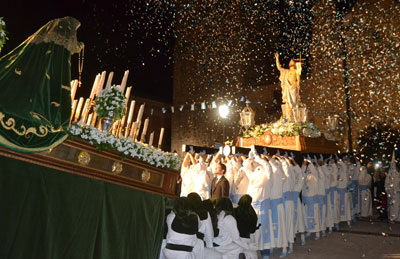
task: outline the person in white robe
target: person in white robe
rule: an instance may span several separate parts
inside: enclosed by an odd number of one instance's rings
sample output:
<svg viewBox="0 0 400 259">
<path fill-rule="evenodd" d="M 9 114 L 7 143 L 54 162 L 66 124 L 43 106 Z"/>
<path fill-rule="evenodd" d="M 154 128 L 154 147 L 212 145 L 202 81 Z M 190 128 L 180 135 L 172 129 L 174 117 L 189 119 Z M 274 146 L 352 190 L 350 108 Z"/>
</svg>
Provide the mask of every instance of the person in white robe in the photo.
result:
<svg viewBox="0 0 400 259">
<path fill-rule="evenodd" d="M 272 182 L 270 194 L 270 204 L 272 220 L 272 229 L 271 233 L 274 247 L 282 248 L 282 252 L 280 256 L 283 257 L 287 256 L 288 239 L 287 235 L 285 213 L 283 201 L 283 185 L 287 178 L 282 168 L 281 162 L 273 157 L 268 160 L 272 168 L 272 172 L 271 176 Z"/>
<path fill-rule="evenodd" d="M 203 200 L 208 199 L 211 197 L 210 188 L 211 190 L 211 183 L 212 179 L 210 174 L 207 170 L 207 166 L 203 157 L 204 156 L 198 155 L 196 153 L 196 155 L 195 159 L 196 163 L 193 169 L 192 174 L 194 189 L 193 191 L 200 195 L 200 196 Z"/>
<path fill-rule="evenodd" d="M 163 255 L 165 259 L 196 259 L 194 254 L 193 249 L 197 241 L 196 233 L 198 232 L 199 219 L 196 213 L 190 209 L 190 203 L 188 197 L 181 197 L 177 199 L 176 198 L 173 211 L 168 215 L 166 221 L 168 230 L 166 238 L 166 245 L 163 251 Z"/>
<path fill-rule="evenodd" d="M 353 200 L 354 215 L 359 215 L 360 213 L 360 202 L 359 198 L 360 196 L 359 183 L 359 177 L 361 165 L 360 160 L 359 162 L 357 158 L 355 169 L 352 180 L 353 182 L 353 194 L 354 192 Z"/>
<path fill-rule="evenodd" d="M 318 173 L 318 200 L 320 212 L 321 224 L 321 228 L 322 236 L 325 236 L 325 231 L 327 226 L 326 221 L 326 210 L 327 212 L 326 204 L 327 200 L 326 199 L 326 193 L 325 182 L 326 184 L 325 174 L 324 169 L 325 171 L 325 166 L 324 161 L 320 159 L 315 161 L 315 165 L 317 169 Z"/>
<path fill-rule="evenodd" d="M 213 247 L 213 241 L 214 233 L 210 215 L 202 202 L 201 197 L 196 193 L 190 193 L 188 196 L 192 206 L 199 217 L 199 226 L 197 234 L 196 232 L 197 241 L 194 247 L 193 252 L 196 259 L 221 259 L 222 255 L 216 251 Z"/>
<path fill-rule="evenodd" d="M 294 159 L 291 159 L 293 164 L 293 170 L 295 178 L 295 183 L 293 193 L 294 204 L 295 212 L 294 210 L 295 220 L 295 233 L 300 233 L 301 237 L 301 245 L 305 245 L 306 243 L 305 239 L 306 225 L 306 220 L 304 212 L 304 207 L 300 199 L 300 193 L 302 190 L 305 178 L 305 174 L 304 173 L 300 167 Z"/>
<path fill-rule="evenodd" d="M 358 182 L 359 180 L 360 200 L 360 206 L 361 211 L 360 216 L 363 217 L 369 217 L 373 215 L 372 204 L 372 199 L 370 187 L 371 187 L 372 176 L 368 173 L 367 169 L 364 165 L 360 167 L 360 172 Z"/>
<path fill-rule="evenodd" d="M 331 192 L 334 190 L 331 186 L 333 180 L 332 177 L 333 166 L 325 161 L 325 166 L 324 170 L 325 176 L 325 180 L 326 200 L 326 207 L 327 211 L 326 216 L 326 225 L 329 231 L 329 233 L 331 233 L 334 225 L 334 203 L 333 198 L 335 194 Z"/>
<path fill-rule="evenodd" d="M 251 235 L 251 240 L 258 246 L 258 250 L 263 251 L 262 253 L 268 253 L 268 255 L 263 254 L 263 258 L 267 258 L 269 255 L 269 250 L 271 247 L 271 242 L 270 227 L 272 224 L 271 212 L 269 207 L 270 175 L 272 173 L 272 169 L 269 163 L 254 152 L 251 151 L 248 158 L 245 163 L 250 163 L 252 170 L 246 170 L 246 174 L 249 180 L 248 193 L 252 198 L 252 205 L 257 215 L 258 221 L 257 225 L 262 225 L 257 229 L 255 233 Z"/>
<path fill-rule="evenodd" d="M 306 226 L 308 233 L 315 233 L 315 238 L 317 241 L 320 237 L 320 232 L 322 228 L 321 223 L 320 211 L 318 199 L 319 188 L 318 173 L 312 162 L 308 156 L 308 159 L 305 159 L 303 164 L 302 169 L 305 173 L 305 181 L 303 186 L 302 195 L 302 200 L 304 205 L 307 222 Z"/>
<path fill-rule="evenodd" d="M 285 221 L 289 246 L 288 253 L 293 253 L 293 247 L 295 235 L 295 216 L 294 199 L 293 194 L 295 183 L 295 177 L 291 163 L 287 156 L 280 157 L 281 166 L 285 174 L 286 178 L 283 185 L 283 198 L 285 213 Z"/>
<path fill-rule="evenodd" d="M 389 170 L 385 180 L 385 187 L 388 198 L 388 217 L 390 222 L 399 222 L 400 220 L 400 172 L 399 168 L 396 164 L 395 157 L 395 153 L 393 152 Z"/>
<path fill-rule="evenodd" d="M 338 182 L 337 189 L 339 197 L 340 211 L 340 222 L 346 222 L 350 227 L 352 218 L 351 211 L 351 197 L 349 192 L 348 191 L 348 185 L 349 181 L 347 165 L 341 160 L 339 160 L 337 164 L 338 170 Z"/>
<path fill-rule="evenodd" d="M 185 156 L 182 163 L 180 176 L 181 176 L 182 181 L 180 197 L 186 197 L 189 193 L 194 191 L 195 189 L 195 184 L 193 174 L 194 169 L 195 165 L 195 162 L 192 154 L 188 152 Z"/>
<path fill-rule="evenodd" d="M 218 215 L 218 226 L 219 232 L 218 236 L 214 238 L 214 244 L 215 250 L 222 254 L 222 259 L 229 259 L 238 258 L 241 253 L 251 254 L 253 250 L 253 256 L 256 256 L 256 250 L 257 248 L 255 244 L 244 242 L 241 238 L 237 227 L 237 223 L 234 217 L 232 216 L 233 212 L 233 208 L 232 203 L 229 198 L 223 197 L 218 199 L 216 206 L 216 208 Z"/>
<path fill-rule="evenodd" d="M 244 161 L 242 166 L 237 172 L 235 176 L 234 175 L 233 185 L 231 189 L 231 193 L 230 195 L 232 202 L 236 207 L 237 205 L 239 200 L 244 194 L 248 194 L 247 193 L 249 182 L 249 180 L 246 174 L 246 171 L 251 171 L 253 170 L 252 165 L 253 164 L 245 161 L 247 161 L 245 157 L 242 158 L 243 162 Z"/>
<path fill-rule="evenodd" d="M 336 161 L 337 160 L 331 159 L 330 162 L 332 169 L 330 176 L 330 193 L 331 201 L 333 205 L 333 220 L 336 230 L 339 230 L 340 216 L 340 202 L 339 195 L 337 190 L 338 180 L 339 175 L 338 174 L 338 169 Z"/>
</svg>

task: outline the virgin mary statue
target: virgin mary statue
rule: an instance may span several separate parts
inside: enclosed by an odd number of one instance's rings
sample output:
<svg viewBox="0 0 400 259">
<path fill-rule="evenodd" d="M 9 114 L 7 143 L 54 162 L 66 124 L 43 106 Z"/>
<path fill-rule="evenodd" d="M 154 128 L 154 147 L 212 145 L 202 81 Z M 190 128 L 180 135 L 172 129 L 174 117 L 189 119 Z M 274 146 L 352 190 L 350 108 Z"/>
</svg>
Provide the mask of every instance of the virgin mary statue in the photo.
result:
<svg viewBox="0 0 400 259">
<path fill-rule="evenodd" d="M 63 129 L 68 126 L 71 112 L 70 86 L 71 76 L 71 55 L 80 51 L 84 44 L 77 42 L 76 31 L 80 25 L 79 21 L 70 16 L 50 21 L 8 54 L 0 58 L 0 144 L 11 149 L 22 152 L 41 152 L 52 148 L 66 139 L 67 134 Z"/>
</svg>

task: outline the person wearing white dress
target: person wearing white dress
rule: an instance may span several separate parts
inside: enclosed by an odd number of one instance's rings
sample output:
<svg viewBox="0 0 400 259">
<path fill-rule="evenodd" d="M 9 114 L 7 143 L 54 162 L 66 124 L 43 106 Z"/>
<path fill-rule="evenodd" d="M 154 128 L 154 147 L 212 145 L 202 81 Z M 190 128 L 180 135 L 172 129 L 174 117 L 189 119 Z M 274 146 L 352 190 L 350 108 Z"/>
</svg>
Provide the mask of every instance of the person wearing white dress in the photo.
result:
<svg viewBox="0 0 400 259">
<path fill-rule="evenodd" d="M 329 230 L 329 233 L 331 233 L 334 225 L 334 214 L 333 216 L 334 208 L 334 203 L 333 199 L 335 194 L 331 192 L 334 190 L 331 186 L 333 180 L 332 177 L 333 166 L 325 161 L 324 174 L 325 172 L 325 180 L 326 200 L 326 207 L 327 211 L 326 216 L 326 225 Z"/>
<path fill-rule="evenodd" d="M 340 214 L 340 202 L 339 195 L 337 190 L 338 180 L 338 169 L 336 161 L 337 160 L 331 159 L 330 162 L 332 169 L 330 176 L 330 191 L 331 201 L 333 205 L 333 211 L 332 209 L 333 215 L 333 219 L 334 225 L 337 230 L 339 230 Z"/>
<path fill-rule="evenodd" d="M 181 176 L 182 181 L 180 197 L 186 197 L 189 193 L 194 191 L 195 189 L 195 184 L 193 174 L 195 163 L 194 159 L 191 153 L 187 152 L 185 156 L 182 163 L 180 176 Z"/>
<path fill-rule="evenodd" d="M 255 254 L 256 246 L 243 241 L 240 236 L 235 218 L 232 216 L 233 212 L 233 208 L 232 203 L 229 198 L 223 197 L 218 199 L 216 206 L 218 217 L 218 226 L 219 232 L 218 236 L 214 238 L 214 244 L 215 250 L 222 254 L 222 259 L 231 259 L 238 258 L 240 253 L 251 253 L 251 249 Z"/>
<path fill-rule="evenodd" d="M 232 202 L 235 206 L 237 206 L 239 199 L 245 194 L 247 194 L 247 192 L 249 184 L 249 180 L 246 174 L 246 171 L 251 171 L 253 170 L 252 165 L 252 163 L 248 163 L 246 159 L 244 157 L 243 160 L 242 168 L 241 166 L 234 177 L 233 181 L 233 185 L 231 189 L 231 193 L 230 195 Z"/>
<path fill-rule="evenodd" d="M 280 256 L 283 257 L 287 256 L 288 239 L 287 235 L 285 213 L 283 201 L 283 185 L 287 178 L 283 170 L 280 162 L 276 156 L 269 159 L 269 162 L 272 168 L 272 172 L 271 176 L 272 182 L 270 196 L 270 204 L 272 220 L 272 227 L 271 236 L 272 242 L 274 247 L 278 248 L 282 248 L 282 252 Z"/>
<path fill-rule="evenodd" d="M 373 215 L 372 206 L 372 202 L 371 189 L 370 191 L 372 177 L 368 172 L 366 167 L 361 165 L 360 169 L 360 173 L 358 181 L 359 181 L 360 199 L 360 204 L 361 214 L 360 212 L 361 217 L 369 217 Z"/>
<path fill-rule="evenodd" d="M 388 217 L 391 222 L 399 222 L 400 220 L 400 171 L 398 165 L 396 165 L 395 157 L 395 153 L 393 152 L 389 170 L 387 177 L 386 175 L 385 183 L 385 187 L 388 197 Z"/>
<path fill-rule="evenodd" d="M 293 194 L 295 183 L 295 177 L 291 163 L 287 156 L 282 156 L 280 160 L 284 172 L 286 176 L 286 179 L 283 185 L 283 198 L 285 213 L 285 221 L 287 233 L 288 242 L 289 246 L 288 253 L 293 253 L 293 247 L 295 235 L 295 216 L 294 199 Z"/>
<path fill-rule="evenodd" d="M 202 202 L 201 197 L 196 193 L 191 193 L 187 196 L 193 208 L 198 215 L 200 220 L 199 223 L 199 228 L 197 234 L 196 232 L 197 237 L 197 241 L 194 247 L 193 252 L 196 259 L 221 259 L 222 255 L 216 251 L 213 247 L 213 241 L 214 233 L 211 218 L 207 210 Z"/>
<path fill-rule="evenodd" d="M 302 190 L 305 178 L 305 174 L 304 173 L 300 167 L 294 159 L 292 159 L 294 176 L 295 176 L 295 183 L 294 187 L 293 196 L 295 208 L 295 233 L 300 233 L 301 235 L 301 245 L 305 245 L 306 244 L 305 240 L 305 236 L 304 234 L 306 231 L 306 220 L 304 212 L 304 207 L 300 199 L 300 193 Z"/>
<path fill-rule="evenodd" d="M 198 232 L 199 220 L 197 215 L 191 208 L 191 206 L 188 197 L 181 197 L 175 200 L 173 211 L 168 215 L 166 221 L 168 230 L 166 238 L 166 245 L 163 251 L 163 255 L 165 259 L 196 259 L 194 254 L 193 249 L 197 241 L 196 233 Z"/>
<path fill-rule="evenodd" d="M 239 199 L 238 207 L 234 209 L 234 216 L 237 222 L 237 226 L 239 231 L 240 237 L 241 240 L 246 243 L 251 244 L 253 243 L 250 237 L 256 231 L 258 223 L 258 217 L 255 210 L 252 206 L 252 198 L 249 194 L 245 194 Z M 257 259 L 257 254 L 254 250 L 250 250 L 244 249 L 244 254 L 246 259 Z"/>
<path fill-rule="evenodd" d="M 305 173 L 305 181 L 303 186 L 302 195 L 302 200 L 304 205 L 307 222 L 306 226 L 308 233 L 315 233 L 315 238 L 317 241 L 320 237 L 320 232 L 322 228 L 321 223 L 320 211 L 318 199 L 319 179 L 317 170 L 314 166 L 309 157 L 305 159 L 303 164 L 302 169 Z"/>
<path fill-rule="evenodd" d="M 248 159 L 243 163 L 251 170 L 246 170 L 246 174 L 249 180 L 248 193 L 252 198 L 252 206 L 256 213 L 259 227 L 254 234 L 250 235 L 252 242 L 257 245 L 262 254 L 263 258 L 268 258 L 269 254 L 269 250 L 271 247 L 271 237 L 270 233 L 272 222 L 271 213 L 269 205 L 270 179 L 270 174 L 272 173 L 272 169 L 269 163 L 254 152 L 250 151 Z"/>
<path fill-rule="evenodd" d="M 320 159 L 321 160 L 315 161 L 315 165 L 317 169 L 318 173 L 318 200 L 320 212 L 321 224 L 321 228 L 322 236 L 325 236 L 325 231 L 327 226 L 326 217 L 326 210 L 327 212 L 326 204 L 327 200 L 326 199 L 326 188 L 325 184 L 326 184 L 325 174 L 324 169 L 325 171 L 325 166 L 324 161 Z"/>
<path fill-rule="evenodd" d="M 338 170 L 338 183 L 337 188 L 339 197 L 340 211 L 340 222 L 341 222 L 345 221 L 350 227 L 352 218 L 351 213 L 351 197 L 349 192 L 348 191 L 348 185 L 349 181 L 347 165 L 341 160 L 339 160 L 337 164 Z"/>
</svg>

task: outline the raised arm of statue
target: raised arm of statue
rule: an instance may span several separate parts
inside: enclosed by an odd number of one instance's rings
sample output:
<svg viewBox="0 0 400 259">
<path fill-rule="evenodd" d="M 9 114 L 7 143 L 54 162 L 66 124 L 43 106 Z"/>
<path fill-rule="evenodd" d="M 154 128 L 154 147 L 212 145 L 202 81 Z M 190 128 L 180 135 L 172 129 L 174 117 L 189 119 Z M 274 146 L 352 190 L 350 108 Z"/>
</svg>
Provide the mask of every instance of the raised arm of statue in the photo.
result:
<svg viewBox="0 0 400 259">
<path fill-rule="evenodd" d="M 275 53 L 276 65 L 279 71 L 280 70 L 282 69 L 282 68 L 279 61 L 279 54 L 277 53 Z"/>
</svg>

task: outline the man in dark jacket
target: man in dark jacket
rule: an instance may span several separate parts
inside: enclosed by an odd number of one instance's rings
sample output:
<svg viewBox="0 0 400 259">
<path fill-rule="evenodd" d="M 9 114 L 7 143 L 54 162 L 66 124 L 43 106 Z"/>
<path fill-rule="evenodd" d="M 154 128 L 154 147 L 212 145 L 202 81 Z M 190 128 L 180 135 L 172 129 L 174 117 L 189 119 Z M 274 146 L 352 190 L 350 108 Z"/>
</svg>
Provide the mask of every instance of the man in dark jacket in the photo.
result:
<svg viewBox="0 0 400 259">
<path fill-rule="evenodd" d="M 222 197 L 229 197 L 229 182 L 224 176 L 224 175 L 226 171 L 226 167 L 224 164 L 220 163 L 221 164 L 216 165 L 215 172 L 216 177 L 213 179 L 211 189 L 212 198 L 216 199 Z"/>
</svg>

